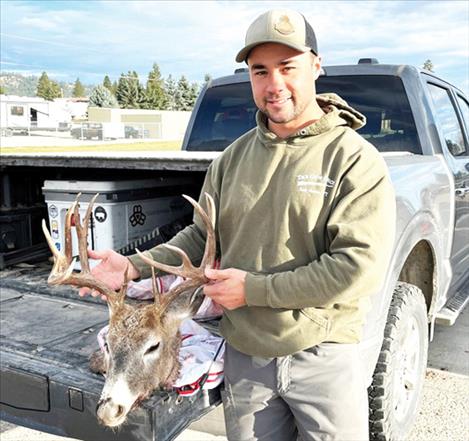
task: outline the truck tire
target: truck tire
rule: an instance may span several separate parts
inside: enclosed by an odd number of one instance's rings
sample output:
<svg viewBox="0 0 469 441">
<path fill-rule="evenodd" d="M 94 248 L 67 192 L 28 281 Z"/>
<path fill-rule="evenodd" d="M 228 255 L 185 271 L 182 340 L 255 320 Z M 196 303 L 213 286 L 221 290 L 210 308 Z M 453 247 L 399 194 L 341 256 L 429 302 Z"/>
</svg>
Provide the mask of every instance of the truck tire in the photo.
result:
<svg viewBox="0 0 469 441">
<path fill-rule="evenodd" d="M 405 439 L 409 432 L 415 419 L 419 406 L 427 363 L 428 343 L 428 330 L 427 309 L 424 296 L 421 290 L 417 287 L 408 283 L 398 282 L 395 287 L 384 333 L 384 339 L 369 391 L 369 418 L 370 440 L 377 441 L 401 441 Z"/>
</svg>

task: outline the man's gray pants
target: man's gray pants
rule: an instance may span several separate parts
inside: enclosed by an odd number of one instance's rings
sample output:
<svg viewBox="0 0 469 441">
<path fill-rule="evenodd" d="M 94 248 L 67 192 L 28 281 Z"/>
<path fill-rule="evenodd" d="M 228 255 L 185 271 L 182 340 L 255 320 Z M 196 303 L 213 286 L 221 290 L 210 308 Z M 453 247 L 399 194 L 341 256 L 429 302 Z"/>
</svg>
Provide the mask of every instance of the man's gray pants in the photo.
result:
<svg viewBox="0 0 469 441">
<path fill-rule="evenodd" d="M 363 441 L 368 440 L 368 396 L 357 345 L 351 344 L 324 343 L 288 356 L 276 358 L 264 358 L 248 356 L 227 345 L 225 355 L 225 388 L 223 399 L 227 436 L 230 441 L 246 441 L 250 440 L 271 441 L 295 441 L 299 434 L 301 441 Z"/>
</svg>

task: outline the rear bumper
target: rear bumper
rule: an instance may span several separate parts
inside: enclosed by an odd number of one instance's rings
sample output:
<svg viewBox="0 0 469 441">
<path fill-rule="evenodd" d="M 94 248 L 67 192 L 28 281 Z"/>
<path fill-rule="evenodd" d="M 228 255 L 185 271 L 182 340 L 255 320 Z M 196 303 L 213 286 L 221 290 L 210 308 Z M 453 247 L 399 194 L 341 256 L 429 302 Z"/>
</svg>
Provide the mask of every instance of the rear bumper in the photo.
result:
<svg viewBox="0 0 469 441">
<path fill-rule="evenodd" d="M 97 375 L 83 372 L 78 368 L 55 366 L 2 348 L 1 359 L 0 418 L 6 421 L 38 430 L 84 440 L 97 441 L 128 441 L 171 440 L 184 430 L 188 425 L 201 417 L 221 402 L 219 389 L 204 391 L 195 397 L 181 398 L 175 393 L 157 392 L 139 408 L 130 413 L 126 423 L 115 432 L 98 424 L 95 412 L 103 382 Z M 96 377 L 90 381 L 90 376 Z"/>
</svg>

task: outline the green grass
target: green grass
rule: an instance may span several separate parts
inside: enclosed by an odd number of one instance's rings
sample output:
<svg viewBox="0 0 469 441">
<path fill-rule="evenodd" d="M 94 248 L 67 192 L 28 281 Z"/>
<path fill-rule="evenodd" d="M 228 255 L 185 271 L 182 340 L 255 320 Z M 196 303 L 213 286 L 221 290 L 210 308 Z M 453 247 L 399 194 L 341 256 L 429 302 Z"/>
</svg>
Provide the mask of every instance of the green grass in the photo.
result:
<svg viewBox="0 0 469 441">
<path fill-rule="evenodd" d="M 27 146 L 23 147 L 19 146 L 11 147 L 1 147 L 0 154 L 1 154 L 48 153 L 93 152 L 117 152 L 140 151 L 168 151 L 166 150 L 176 151 L 181 149 L 182 141 L 153 141 L 151 142 L 141 142 L 118 144 L 103 144 L 76 146 Z"/>
</svg>

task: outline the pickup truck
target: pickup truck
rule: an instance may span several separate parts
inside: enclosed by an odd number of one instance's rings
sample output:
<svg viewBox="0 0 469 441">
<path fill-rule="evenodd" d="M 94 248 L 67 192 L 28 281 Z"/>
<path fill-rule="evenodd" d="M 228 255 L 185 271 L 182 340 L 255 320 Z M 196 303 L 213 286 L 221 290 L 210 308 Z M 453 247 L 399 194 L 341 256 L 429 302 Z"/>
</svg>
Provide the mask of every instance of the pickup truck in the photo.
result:
<svg viewBox="0 0 469 441">
<path fill-rule="evenodd" d="M 15 154 L 2 155 L 1 169 L 2 177 L 0 232 L 1 260 L 1 363 L 0 418 L 11 422 L 44 431 L 86 440 L 172 440 L 192 422 L 200 418 L 220 403 L 220 389 L 203 390 L 195 396 L 183 398 L 172 392 L 157 392 L 138 409 L 129 415 L 126 425 L 117 432 L 98 426 L 95 409 L 104 380 L 89 371 L 87 357 L 97 348 L 96 333 L 107 322 L 107 308 L 102 302 L 89 298 L 80 298 L 69 287 L 49 287 L 45 281 L 51 267 L 39 225 L 41 217 L 48 218 L 42 190 L 45 180 L 82 180 L 183 179 L 186 193 L 198 198 L 206 169 L 212 160 L 238 136 L 255 126 L 255 105 L 252 98 L 248 74 L 242 69 L 229 76 L 212 80 L 201 93 L 192 114 L 180 152 L 85 153 Z M 364 375 L 369 383 L 370 437 L 375 440 L 403 440 L 409 431 L 417 414 L 426 365 L 428 344 L 436 322 L 451 326 L 467 302 L 469 295 L 469 103 L 463 92 L 431 73 L 405 65 L 382 65 L 370 58 L 353 65 L 325 67 L 317 83 L 318 92 L 335 92 L 367 117 L 367 125 L 358 131 L 381 152 L 388 166 L 395 189 L 398 214 L 394 252 L 381 290 L 372 297 L 372 308 L 367 317 L 361 349 L 364 362 Z M 168 240 L 190 220 L 181 218 L 164 225 L 155 225 L 154 234 L 139 241 L 139 249 Z M 207 323 L 214 330 L 217 323 Z"/>
</svg>

